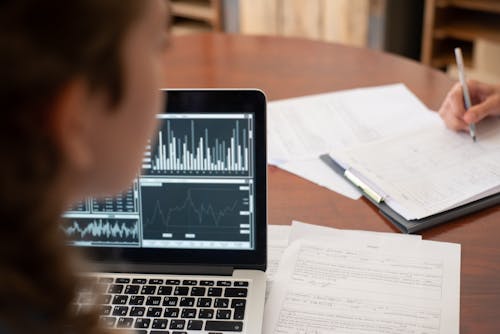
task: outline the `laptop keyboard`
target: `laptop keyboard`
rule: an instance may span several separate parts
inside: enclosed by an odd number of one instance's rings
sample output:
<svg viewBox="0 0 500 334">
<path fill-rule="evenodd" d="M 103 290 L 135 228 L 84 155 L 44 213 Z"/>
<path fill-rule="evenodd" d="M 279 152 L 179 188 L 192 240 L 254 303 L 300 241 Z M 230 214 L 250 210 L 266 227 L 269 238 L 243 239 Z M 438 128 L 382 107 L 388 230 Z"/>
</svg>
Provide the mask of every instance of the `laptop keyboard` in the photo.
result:
<svg viewBox="0 0 500 334">
<path fill-rule="evenodd" d="M 246 306 L 246 299 L 251 282 L 247 280 L 235 279 L 215 279 L 155 278 L 121 275 L 113 277 L 102 276 L 91 278 L 100 293 L 97 302 L 90 292 L 80 292 L 77 303 L 77 309 L 88 307 L 97 303 L 101 316 L 101 320 L 106 327 L 113 328 L 134 329 L 137 334 L 177 334 L 197 332 L 242 332 Z"/>
</svg>

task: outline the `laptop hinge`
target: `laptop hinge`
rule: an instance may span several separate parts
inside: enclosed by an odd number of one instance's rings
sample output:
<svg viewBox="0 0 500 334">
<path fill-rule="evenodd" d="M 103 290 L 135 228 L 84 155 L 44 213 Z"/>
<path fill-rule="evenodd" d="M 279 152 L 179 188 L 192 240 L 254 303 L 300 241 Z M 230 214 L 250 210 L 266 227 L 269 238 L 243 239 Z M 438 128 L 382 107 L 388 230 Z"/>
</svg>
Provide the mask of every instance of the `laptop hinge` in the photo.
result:
<svg viewBox="0 0 500 334">
<path fill-rule="evenodd" d="M 215 275 L 230 276 L 233 274 L 234 268 L 229 266 L 217 266 L 195 265 L 177 265 L 155 264 L 124 263 L 123 263 L 98 262 L 100 263 L 95 263 L 95 270 L 101 272 L 137 273 L 162 274 L 180 274 L 203 275 Z"/>
</svg>

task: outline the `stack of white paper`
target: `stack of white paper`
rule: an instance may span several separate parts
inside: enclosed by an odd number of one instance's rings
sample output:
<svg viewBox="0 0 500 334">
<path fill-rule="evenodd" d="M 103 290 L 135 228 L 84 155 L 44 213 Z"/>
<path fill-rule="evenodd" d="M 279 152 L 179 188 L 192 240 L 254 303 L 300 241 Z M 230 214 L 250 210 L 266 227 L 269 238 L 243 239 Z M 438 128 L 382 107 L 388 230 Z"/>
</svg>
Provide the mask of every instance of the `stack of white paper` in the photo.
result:
<svg viewBox="0 0 500 334">
<path fill-rule="evenodd" d="M 424 218 L 499 192 L 500 188 L 500 118 L 491 118 L 482 122 L 477 125 L 478 140 L 474 143 L 468 134 L 454 132 L 445 128 L 442 122 L 437 115 L 423 126 L 412 131 L 367 144 L 354 147 L 347 150 L 338 150 L 331 153 L 332 157 L 346 168 L 354 172 L 367 183 L 378 189 L 387 204 L 408 220 Z"/>
<path fill-rule="evenodd" d="M 357 89 L 270 102 L 268 106 L 268 122 L 269 162 L 272 164 L 354 199 L 359 198 L 360 194 L 357 190 L 327 167 L 318 159 L 319 155 L 365 143 L 381 140 L 393 135 L 406 132 L 418 125 L 426 123 L 431 112 L 402 84 Z"/>
<path fill-rule="evenodd" d="M 264 325 L 264 333 L 374 333 L 427 333 L 459 333 L 460 273 L 460 244 L 423 241 L 418 237 L 408 235 L 338 230 L 298 223 L 294 222 L 290 234 L 290 244 L 283 253 L 266 306 Z"/>
</svg>

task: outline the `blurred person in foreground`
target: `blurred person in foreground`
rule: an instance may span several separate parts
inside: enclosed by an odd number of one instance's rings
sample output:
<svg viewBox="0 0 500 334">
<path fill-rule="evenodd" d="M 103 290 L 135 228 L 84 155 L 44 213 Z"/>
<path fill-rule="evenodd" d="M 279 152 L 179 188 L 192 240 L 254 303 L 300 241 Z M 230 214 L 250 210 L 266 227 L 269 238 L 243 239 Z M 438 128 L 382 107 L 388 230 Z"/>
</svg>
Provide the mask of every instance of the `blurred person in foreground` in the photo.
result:
<svg viewBox="0 0 500 334">
<path fill-rule="evenodd" d="M 163 57 L 167 42 L 168 9 L 165 0 L 81 0 L 63 1 L 7 0 L 0 3 L 0 118 L 0 190 L 0 333 L 105 333 L 99 325 L 97 312 L 90 310 L 76 314 L 72 306 L 78 287 L 78 274 L 82 263 L 75 251 L 66 246 L 66 240 L 59 226 L 61 213 L 73 203 L 88 196 L 102 196 L 116 193 L 126 188 L 138 171 L 144 148 L 156 125 L 155 114 L 160 111 L 162 104 L 159 88 L 163 81 Z"/>
<path fill-rule="evenodd" d="M 460 83 L 455 84 L 448 93 L 439 110 L 439 114 L 448 128 L 457 131 L 468 131 L 469 124 L 476 123 L 489 116 L 500 116 L 500 85 L 495 85 L 478 82 L 470 79 L 467 83 L 469 92 L 471 99 L 472 107 L 467 111 L 465 110 L 463 92 Z"/>
</svg>

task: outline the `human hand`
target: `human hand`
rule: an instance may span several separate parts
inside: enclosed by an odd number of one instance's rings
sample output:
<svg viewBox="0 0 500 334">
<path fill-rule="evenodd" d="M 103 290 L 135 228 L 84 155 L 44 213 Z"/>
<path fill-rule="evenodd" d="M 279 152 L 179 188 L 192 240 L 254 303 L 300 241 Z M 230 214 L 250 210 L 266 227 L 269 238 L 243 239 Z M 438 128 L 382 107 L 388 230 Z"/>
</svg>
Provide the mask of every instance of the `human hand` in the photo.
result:
<svg viewBox="0 0 500 334">
<path fill-rule="evenodd" d="M 448 128 L 458 131 L 463 130 L 467 131 L 469 124 L 477 122 L 488 116 L 500 115 L 500 85 L 491 85 L 472 80 L 468 80 L 467 84 L 471 99 L 472 107 L 466 112 L 464 104 L 464 100 L 462 90 L 460 83 L 456 83 L 448 93 L 439 110 L 439 114 Z"/>
</svg>

